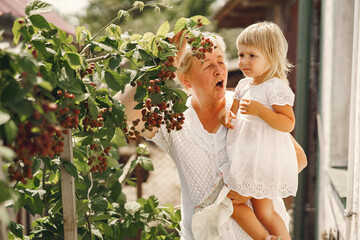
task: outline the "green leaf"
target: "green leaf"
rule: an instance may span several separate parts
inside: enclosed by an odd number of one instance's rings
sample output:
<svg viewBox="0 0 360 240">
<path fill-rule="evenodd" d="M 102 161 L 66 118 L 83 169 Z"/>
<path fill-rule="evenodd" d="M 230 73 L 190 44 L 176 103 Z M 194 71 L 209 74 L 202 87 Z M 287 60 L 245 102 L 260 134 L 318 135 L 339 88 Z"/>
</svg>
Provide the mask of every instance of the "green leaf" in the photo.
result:
<svg viewBox="0 0 360 240">
<path fill-rule="evenodd" d="M 129 40 L 130 41 L 137 41 L 141 39 L 142 39 L 142 35 L 138 34 L 135 34 L 131 35 L 131 36 Z"/>
<path fill-rule="evenodd" d="M 181 102 L 183 103 L 175 102 L 172 107 L 175 112 L 180 113 L 185 111 L 188 107 L 187 108 L 186 103 L 185 101 Z"/>
<path fill-rule="evenodd" d="M 0 107 L 0 125 L 1 125 L 9 121 L 11 117 L 10 116 L 8 112 L 8 111 L 3 108 Z"/>
<path fill-rule="evenodd" d="M 20 224 L 14 223 L 16 222 L 11 221 L 10 224 L 10 230 L 15 236 L 20 238 L 23 239 L 23 229 L 24 227 Z"/>
<path fill-rule="evenodd" d="M 141 102 L 137 104 L 134 108 L 134 109 L 139 110 L 143 108 L 143 102 Z"/>
<path fill-rule="evenodd" d="M 154 170 L 154 167 L 151 159 L 147 157 L 143 156 L 139 156 L 138 159 L 139 164 L 146 170 L 150 171 Z"/>
<path fill-rule="evenodd" d="M 76 210 L 77 216 L 81 216 L 86 212 L 88 211 L 88 200 L 86 199 L 87 200 L 83 199 L 81 199 L 76 201 Z"/>
<path fill-rule="evenodd" d="M 110 194 L 110 198 L 115 202 L 117 202 L 117 200 L 121 193 L 122 189 L 122 186 L 121 185 L 117 180 L 112 186 L 110 189 L 111 193 Z"/>
<path fill-rule="evenodd" d="M 113 217 L 111 216 L 106 214 L 103 214 L 99 215 L 91 216 L 90 219 L 91 222 L 105 220 L 111 219 Z"/>
<path fill-rule="evenodd" d="M 137 87 L 136 92 L 134 96 L 134 100 L 137 101 L 142 101 L 147 94 L 147 89 L 145 87 L 141 86 L 142 87 Z"/>
<path fill-rule="evenodd" d="M 129 202 L 125 203 L 125 206 L 124 206 L 126 210 L 132 214 L 133 214 L 140 209 L 141 205 L 141 204 L 135 201 L 131 202 Z"/>
<path fill-rule="evenodd" d="M 58 35 L 62 43 L 67 44 L 69 44 L 73 42 L 73 37 L 70 35 L 67 36 L 67 33 L 65 31 L 61 30 L 59 30 Z"/>
<path fill-rule="evenodd" d="M 6 123 L 5 122 L 4 129 L 7 142 L 12 142 L 15 138 L 17 134 L 18 130 L 18 128 L 13 120 L 11 120 Z"/>
<path fill-rule="evenodd" d="M 121 80 L 119 75 L 116 71 L 108 70 L 105 73 L 105 81 L 110 88 L 116 91 L 120 91 L 122 88 L 121 83 L 120 85 Z"/>
<path fill-rule="evenodd" d="M 172 91 L 180 98 L 180 100 L 181 98 L 183 102 L 187 102 L 186 101 L 188 97 L 187 93 L 179 89 L 176 89 Z"/>
<path fill-rule="evenodd" d="M 120 66 L 120 64 L 121 60 L 122 60 L 120 55 L 116 55 L 112 57 L 109 60 L 109 66 L 111 70 L 115 70 L 116 68 Z"/>
<path fill-rule="evenodd" d="M 74 164 L 68 161 L 63 161 L 63 165 L 66 171 L 72 176 L 76 179 L 78 180 L 78 171 Z"/>
<path fill-rule="evenodd" d="M 139 144 L 136 148 L 136 153 L 142 155 L 148 155 L 149 153 L 149 149 L 146 144 L 140 143 L 142 144 Z"/>
<path fill-rule="evenodd" d="M 2 181 L 0 181 L 0 204 L 11 198 L 11 196 L 10 187 Z M 0 169 L 1 172 L 3 170 L 1 169 Z"/>
<path fill-rule="evenodd" d="M 16 156 L 15 152 L 10 148 L 5 146 L 0 146 L 0 154 L 1 156 L 9 161 L 13 160 Z M 1 168 L 0 170 L 1 172 Z"/>
<path fill-rule="evenodd" d="M 190 18 L 190 19 L 197 23 L 199 18 L 200 20 L 201 18 L 201 23 L 204 25 L 209 25 L 211 22 L 205 17 L 201 15 L 197 15 Z"/>
<path fill-rule="evenodd" d="M 39 15 L 32 15 L 29 17 L 33 25 L 34 26 L 40 29 L 46 28 L 50 28 L 50 25 L 49 24 L 43 16 Z"/>
<path fill-rule="evenodd" d="M 118 19 L 119 20 L 123 19 L 128 20 L 129 16 L 129 12 L 124 10 L 120 10 L 117 15 Z"/>
<path fill-rule="evenodd" d="M 24 21 L 24 19 L 23 18 L 19 18 L 14 21 L 14 26 L 13 24 L 12 30 L 13 36 L 14 34 L 13 41 L 14 45 L 17 45 L 20 39 L 21 34 L 20 29 L 24 27 L 24 23 L 22 24 L 21 24 L 18 22 L 20 19 Z"/>
<path fill-rule="evenodd" d="M 144 34 L 142 38 L 142 42 L 146 43 L 145 44 L 144 46 L 148 49 L 151 49 L 151 45 L 155 37 L 155 36 L 152 32 L 148 32 Z"/>
<path fill-rule="evenodd" d="M 29 15 L 37 14 L 50 11 L 52 10 L 52 5 L 48 3 L 38 0 L 34 0 L 32 1 L 31 1 L 26 5 L 25 10 L 26 15 L 31 16 Z"/>
<path fill-rule="evenodd" d="M 150 94 L 149 97 L 151 100 L 153 102 L 151 103 L 156 105 L 163 101 L 162 96 L 161 94 L 157 93 L 152 93 L 154 94 Z"/>
<path fill-rule="evenodd" d="M 86 138 L 82 140 L 81 145 L 82 146 L 89 146 L 87 145 L 93 144 L 94 140 L 94 137 L 93 136 L 90 136 L 86 137 Z"/>
<path fill-rule="evenodd" d="M 99 113 L 99 110 L 97 106 L 94 102 L 92 98 L 90 96 L 87 100 L 88 105 L 90 113 L 91 113 L 93 119 L 96 119 Z"/>
<path fill-rule="evenodd" d="M 168 34 L 170 27 L 169 22 L 167 21 L 163 23 L 159 28 L 157 32 L 156 36 L 160 36 L 164 37 Z"/>
<path fill-rule="evenodd" d="M 100 221 L 96 222 L 95 224 L 104 234 L 105 232 L 106 239 L 115 239 L 113 234 L 114 234 L 112 229 L 107 223 Z"/>
<path fill-rule="evenodd" d="M 83 39 L 87 41 L 90 41 L 91 35 L 91 33 L 87 30 L 86 29 L 84 26 L 78 26 L 76 29 L 75 34 L 77 43 L 78 42 L 83 42 Z"/>
<path fill-rule="evenodd" d="M 121 39 L 121 34 L 122 32 L 120 26 L 114 24 L 110 24 L 106 29 L 107 34 L 110 36 L 114 36 L 116 40 Z"/>
<path fill-rule="evenodd" d="M 179 19 L 178 19 L 176 23 L 174 28 L 174 32 L 175 34 L 182 30 L 186 27 L 187 19 L 183 17 Z"/>
<path fill-rule="evenodd" d="M 75 70 L 78 70 L 81 66 L 83 64 L 83 60 L 80 54 L 71 52 L 67 52 L 66 55 L 69 60 L 69 63 L 71 67 Z"/>
<path fill-rule="evenodd" d="M 140 1 L 135 1 L 133 5 L 134 8 L 139 8 L 140 12 L 143 11 L 144 7 L 144 2 Z"/>
<path fill-rule="evenodd" d="M 103 198 L 98 198 L 92 201 L 91 202 L 91 209 L 95 211 L 106 211 L 107 209 L 108 204 L 106 200 Z"/>
</svg>

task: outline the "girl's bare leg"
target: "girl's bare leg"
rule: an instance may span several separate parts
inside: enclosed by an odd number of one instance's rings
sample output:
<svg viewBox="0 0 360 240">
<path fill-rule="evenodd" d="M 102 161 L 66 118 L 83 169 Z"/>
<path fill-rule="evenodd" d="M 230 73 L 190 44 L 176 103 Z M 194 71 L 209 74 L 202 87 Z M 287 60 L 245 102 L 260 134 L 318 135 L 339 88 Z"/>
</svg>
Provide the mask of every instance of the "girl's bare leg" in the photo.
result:
<svg viewBox="0 0 360 240">
<path fill-rule="evenodd" d="M 234 213 L 233 211 L 232 217 L 242 228 L 249 236 L 255 240 L 264 240 L 268 235 L 268 233 L 264 227 L 259 221 L 256 216 L 254 212 L 250 207 L 246 205 L 247 200 L 251 198 L 249 197 L 238 196 L 236 200 L 237 201 L 233 201 Z"/>
<path fill-rule="evenodd" d="M 255 199 L 253 198 L 251 199 L 254 211 L 256 215 L 259 220 L 265 227 L 270 234 L 277 236 L 282 236 L 282 240 L 291 240 L 291 238 L 284 222 L 277 212 L 275 210 L 273 205 L 273 201 L 270 199 Z"/>
</svg>

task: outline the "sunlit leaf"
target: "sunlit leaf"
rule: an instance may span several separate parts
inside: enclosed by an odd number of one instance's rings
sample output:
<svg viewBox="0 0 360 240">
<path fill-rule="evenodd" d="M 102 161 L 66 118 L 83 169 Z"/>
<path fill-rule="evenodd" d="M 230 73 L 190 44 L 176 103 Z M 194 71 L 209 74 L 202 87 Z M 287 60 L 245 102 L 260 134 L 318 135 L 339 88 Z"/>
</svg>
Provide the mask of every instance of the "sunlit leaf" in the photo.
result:
<svg viewBox="0 0 360 240">
<path fill-rule="evenodd" d="M 211 22 L 205 17 L 201 15 L 197 15 L 190 18 L 190 19 L 196 22 L 199 22 L 200 19 L 200 22 L 204 25 L 209 25 Z"/>
<path fill-rule="evenodd" d="M 28 3 L 25 8 L 25 13 L 30 16 L 31 15 L 47 12 L 52 10 L 52 5 L 46 2 L 38 0 L 34 0 L 29 2 Z"/>
<path fill-rule="evenodd" d="M 169 22 L 167 21 L 163 23 L 159 28 L 157 32 L 156 36 L 161 36 L 165 37 L 168 33 L 170 28 Z"/>
<path fill-rule="evenodd" d="M 187 19 L 182 17 L 183 18 L 178 19 L 176 23 L 174 28 L 174 32 L 175 34 L 182 30 L 186 27 Z"/>
<path fill-rule="evenodd" d="M 9 111 L 4 110 L 6 109 L 0 108 L 0 125 L 1 125 L 9 121 L 11 117 L 8 112 Z"/>
<path fill-rule="evenodd" d="M 139 156 L 138 159 L 138 163 L 146 170 L 150 171 L 154 170 L 154 167 L 151 159 L 147 157 L 143 156 Z"/>
</svg>

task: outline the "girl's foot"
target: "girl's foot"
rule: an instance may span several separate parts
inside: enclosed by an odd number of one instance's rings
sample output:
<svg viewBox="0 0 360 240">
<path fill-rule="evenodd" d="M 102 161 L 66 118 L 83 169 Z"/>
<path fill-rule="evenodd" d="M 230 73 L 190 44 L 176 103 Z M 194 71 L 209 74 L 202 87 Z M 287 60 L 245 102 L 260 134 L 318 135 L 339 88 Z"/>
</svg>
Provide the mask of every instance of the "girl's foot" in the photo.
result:
<svg viewBox="0 0 360 240">
<path fill-rule="evenodd" d="M 267 236 L 265 240 L 282 240 L 282 237 L 280 236 L 276 236 L 270 235 L 268 236 Z"/>
</svg>

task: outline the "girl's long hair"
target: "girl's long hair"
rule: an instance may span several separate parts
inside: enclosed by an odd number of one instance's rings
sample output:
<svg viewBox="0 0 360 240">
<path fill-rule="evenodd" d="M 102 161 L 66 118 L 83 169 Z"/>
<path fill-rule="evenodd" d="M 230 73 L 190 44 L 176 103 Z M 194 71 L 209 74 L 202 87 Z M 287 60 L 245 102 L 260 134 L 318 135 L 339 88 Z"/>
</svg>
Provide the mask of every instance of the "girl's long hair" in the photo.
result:
<svg viewBox="0 0 360 240">
<path fill-rule="evenodd" d="M 261 22 L 253 24 L 244 29 L 239 35 L 236 41 L 237 48 L 240 45 L 251 46 L 256 48 L 264 54 L 270 62 L 271 66 L 270 70 L 264 75 L 264 79 L 268 80 L 274 77 L 278 77 L 279 78 L 288 84 L 287 75 L 293 65 L 287 60 L 287 56 L 288 46 L 286 39 L 278 25 L 271 22 Z"/>
</svg>

